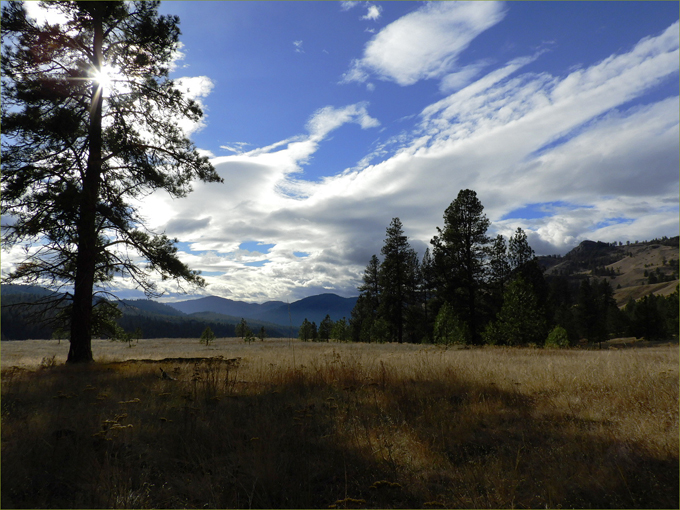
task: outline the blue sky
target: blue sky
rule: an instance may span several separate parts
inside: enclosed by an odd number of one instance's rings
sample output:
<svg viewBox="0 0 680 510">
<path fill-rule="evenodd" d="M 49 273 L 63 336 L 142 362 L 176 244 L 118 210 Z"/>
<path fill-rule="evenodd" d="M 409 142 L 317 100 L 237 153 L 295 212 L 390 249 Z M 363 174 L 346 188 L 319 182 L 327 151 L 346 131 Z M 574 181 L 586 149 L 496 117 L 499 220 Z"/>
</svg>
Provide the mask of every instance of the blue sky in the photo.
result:
<svg viewBox="0 0 680 510">
<path fill-rule="evenodd" d="M 193 141 L 210 156 L 225 184 L 196 184 L 188 198 L 174 201 L 159 193 L 139 204 L 151 227 L 178 238 L 181 259 L 204 272 L 209 285 L 204 293 L 248 301 L 293 300 L 327 291 L 351 297 L 372 254 L 379 254 L 391 218 L 400 217 L 412 246 L 422 255 L 448 206 L 462 188 L 475 189 L 492 224 L 490 234 L 508 235 L 521 226 L 538 254 L 564 254 L 585 239 L 622 242 L 678 235 L 679 113 L 678 2 L 224 2 L 176 1 L 161 3 L 160 13 L 180 16 L 182 54 L 172 74 L 205 108 L 203 125 L 186 127 Z M 121 295 L 141 297 L 122 283 Z"/>
</svg>

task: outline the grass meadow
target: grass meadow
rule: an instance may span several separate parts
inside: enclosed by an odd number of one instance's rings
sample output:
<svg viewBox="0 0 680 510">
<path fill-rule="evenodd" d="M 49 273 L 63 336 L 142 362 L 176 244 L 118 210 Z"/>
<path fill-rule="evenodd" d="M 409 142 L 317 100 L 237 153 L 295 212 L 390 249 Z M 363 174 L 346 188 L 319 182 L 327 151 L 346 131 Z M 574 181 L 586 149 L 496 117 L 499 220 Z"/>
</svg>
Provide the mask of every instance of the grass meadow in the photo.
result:
<svg viewBox="0 0 680 510">
<path fill-rule="evenodd" d="M 613 350 L 491 348 L 449 349 L 421 345 L 309 343 L 272 339 L 247 345 L 236 339 L 219 339 L 208 348 L 194 339 L 140 340 L 135 347 L 103 341 L 94 341 L 95 365 L 63 366 L 69 343 L 52 341 L 2 342 L 2 508 L 633 508 L 679 508 L 678 344 Z M 171 377 L 162 379 L 161 368 Z"/>
</svg>

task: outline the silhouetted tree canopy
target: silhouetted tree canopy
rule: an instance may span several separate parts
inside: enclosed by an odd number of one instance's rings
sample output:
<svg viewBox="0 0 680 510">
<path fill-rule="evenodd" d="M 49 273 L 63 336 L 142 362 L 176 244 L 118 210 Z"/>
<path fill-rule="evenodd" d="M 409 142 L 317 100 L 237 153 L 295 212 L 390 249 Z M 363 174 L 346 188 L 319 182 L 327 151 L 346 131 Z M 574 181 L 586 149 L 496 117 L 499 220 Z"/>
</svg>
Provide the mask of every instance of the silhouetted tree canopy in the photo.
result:
<svg viewBox="0 0 680 510">
<path fill-rule="evenodd" d="M 30 283 L 65 291 L 69 309 L 64 315 L 70 334 L 69 362 L 92 362 L 91 336 L 97 321 L 96 292 L 103 291 L 114 276 L 127 278 L 150 295 L 161 294 L 151 275 L 202 286 L 203 279 L 178 259 L 174 240 L 146 229 L 134 203 L 160 189 L 179 199 L 191 191 L 191 180 L 222 181 L 206 157 L 200 155 L 177 123 L 183 120 L 197 123 L 203 114 L 198 104 L 184 96 L 167 76 L 179 38 L 178 17 L 157 15 L 159 2 L 138 2 L 46 2 L 42 6 L 67 18 L 65 24 L 41 24 L 27 15 L 22 3 L 9 2 L 2 9 L 2 196 L 3 238 L 4 247 L 31 246 L 23 260 L 2 282 Z"/>
</svg>

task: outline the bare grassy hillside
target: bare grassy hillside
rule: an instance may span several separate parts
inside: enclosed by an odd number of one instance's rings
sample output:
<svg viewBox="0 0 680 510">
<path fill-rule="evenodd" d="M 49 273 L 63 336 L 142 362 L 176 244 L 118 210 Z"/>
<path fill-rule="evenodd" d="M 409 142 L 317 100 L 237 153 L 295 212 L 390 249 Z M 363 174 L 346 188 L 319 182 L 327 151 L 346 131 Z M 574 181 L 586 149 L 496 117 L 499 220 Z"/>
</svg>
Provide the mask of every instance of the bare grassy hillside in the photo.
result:
<svg viewBox="0 0 680 510">
<path fill-rule="evenodd" d="M 130 349 L 121 344 L 95 345 L 95 352 L 109 360 L 89 367 L 55 367 L 33 370 L 7 367 L 5 357 L 14 346 L 2 347 L 2 507 L 179 508 L 517 508 L 678 508 L 678 348 L 674 346 L 599 351 L 491 348 L 449 350 L 413 345 L 377 344 L 307 344 L 270 341 L 248 345 L 227 339 L 210 350 L 193 340 L 182 343 L 148 341 Z M 174 358 L 201 352 L 213 359 L 115 362 L 133 352 L 139 358 Z M 161 366 L 171 378 L 161 378 Z"/>
<path fill-rule="evenodd" d="M 658 245 L 631 245 L 624 249 L 632 255 L 626 257 L 605 267 L 621 274 L 612 279 L 608 279 L 615 290 L 614 296 L 620 306 L 624 305 L 631 298 L 636 300 L 646 295 L 652 294 L 665 296 L 671 294 L 679 283 L 677 279 L 672 281 L 653 284 L 649 284 L 645 272 L 649 273 L 658 269 L 665 275 L 669 275 L 674 271 L 667 263 L 671 260 L 678 260 L 679 256 L 677 247 Z"/>
<path fill-rule="evenodd" d="M 549 276 L 561 275 L 573 279 L 578 283 L 585 276 L 608 280 L 614 290 L 614 298 L 619 306 L 624 306 L 629 299 L 637 300 L 651 294 L 666 296 L 673 292 L 678 284 L 678 261 L 680 257 L 676 238 L 671 239 L 633 244 L 622 246 L 615 246 L 599 242 L 586 241 L 561 258 L 539 257 Z M 660 283 L 649 283 L 649 276 L 653 272 Z"/>
</svg>

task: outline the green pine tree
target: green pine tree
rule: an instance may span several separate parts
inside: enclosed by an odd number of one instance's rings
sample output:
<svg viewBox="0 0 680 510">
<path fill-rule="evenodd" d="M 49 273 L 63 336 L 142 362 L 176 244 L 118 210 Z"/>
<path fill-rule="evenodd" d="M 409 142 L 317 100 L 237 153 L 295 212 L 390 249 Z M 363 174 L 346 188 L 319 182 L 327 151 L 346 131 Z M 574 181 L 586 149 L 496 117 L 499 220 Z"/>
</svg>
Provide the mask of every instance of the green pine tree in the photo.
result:
<svg viewBox="0 0 680 510">
<path fill-rule="evenodd" d="M 386 236 L 381 253 L 384 257 L 380 267 L 379 277 L 381 293 L 378 315 L 385 320 L 390 331 L 390 337 L 400 343 L 403 343 L 406 317 L 406 311 L 417 299 L 416 292 L 418 281 L 419 264 L 416 253 L 409 245 L 407 236 L 404 235 L 402 223 L 398 218 L 394 218 L 387 229 Z"/>
<path fill-rule="evenodd" d="M 541 346 L 545 340 L 547 332 L 547 324 L 543 311 L 532 286 L 520 276 L 509 283 L 506 289 L 502 308 L 495 321 L 489 323 L 485 331 L 485 341 L 490 344 L 517 345 L 524 345 L 532 343 Z"/>
<path fill-rule="evenodd" d="M 299 335 L 298 335 L 300 340 L 306 342 L 312 339 L 311 324 L 306 317 L 299 329 Z"/>
<path fill-rule="evenodd" d="M 91 340 L 95 324 L 93 306 L 95 289 L 103 291 L 116 274 L 128 277 L 150 296 L 160 294 L 152 274 L 201 286 L 205 281 L 178 259 L 174 240 L 148 232 L 133 203 L 159 188 L 178 198 L 190 193 L 192 180 L 222 181 L 206 157 L 200 155 L 178 126 L 182 119 L 198 122 L 202 115 L 200 106 L 180 93 L 168 77 L 168 69 L 179 43 L 178 17 L 158 15 L 159 1 L 133 2 L 44 2 L 44 8 L 57 11 L 69 21 L 58 25 L 41 24 L 27 16 L 23 3 L 9 2 L 2 7 L 2 216 L 11 216 L 15 221 L 3 227 L 4 248 L 31 243 L 38 248 L 27 252 L 26 259 L 2 279 L 2 283 L 40 283 L 54 289 L 73 288 L 71 312 L 69 362 L 92 362 Z"/>
<path fill-rule="evenodd" d="M 457 197 L 446 210 L 444 216 L 444 229 L 437 227 L 438 235 L 432 239 L 434 264 L 438 282 L 438 288 L 442 301 L 448 301 L 458 310 L 462 320 L 468 324 L 473 342 L 478 343 L 480 339 L 479 333 L 480 315 L 478 309 L 480 291 L 485 281 L 486 271 L 487 246 L 491 240 L 486 234 L 490 223 L 483 211 L 483 206 L 474 191 L 468 189 L 460 191 Z"/>
<path fill-rule="evenodd" d="M 202 333 L 201 337 L 200 338 L 200 342 L 206 344 L 204 345 L 208 346 L 214 341 L 216 337 L 214 333 L 211 328 L 207 326 Z"/>
<path fill-rule="evenodd" d="M 327 314 L 320 324 L 318 329 L 319 339 L 323 341 L 329 342 L 333 328 L 334 323 L 328 314 Z"/>
</svg>

